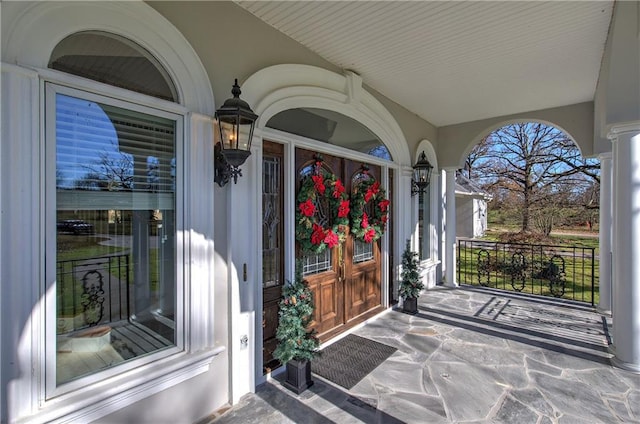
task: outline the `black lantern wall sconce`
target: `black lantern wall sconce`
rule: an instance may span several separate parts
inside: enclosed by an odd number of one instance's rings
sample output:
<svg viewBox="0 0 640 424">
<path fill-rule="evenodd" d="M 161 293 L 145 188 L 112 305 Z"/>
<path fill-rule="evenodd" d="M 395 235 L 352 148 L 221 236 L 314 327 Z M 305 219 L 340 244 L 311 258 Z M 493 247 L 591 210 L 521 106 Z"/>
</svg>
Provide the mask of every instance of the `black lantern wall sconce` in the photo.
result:
<svg viewBox="0 0 640 424">
<path fill-rule="evenodd" d="M 236 78 L 232 90 L 233 98 L 227 99 L 221 107 L 216 111 L 215 115 L 218 122 L 220 140 L 214 145 L 214 164 L 215 172 L 214 181 L 221 187 L 225 186 L 232 178 L 235 184 L 239 176 L 242 176 L 241 166 L 251 154 L 250 150 L 255 122 L 258 117 L 252 110 L 247 102 L 239 98 L 241 91 Z"/>
<path fill-rule="evenodd" d="M 433 167 L 429 162 L 424 151 L 422 151 L 416 163 L 413 167 L 413 176 L 411 192 L 412 196 L 426 192 L 427 187 L 429 186 Z"/>
</svg>

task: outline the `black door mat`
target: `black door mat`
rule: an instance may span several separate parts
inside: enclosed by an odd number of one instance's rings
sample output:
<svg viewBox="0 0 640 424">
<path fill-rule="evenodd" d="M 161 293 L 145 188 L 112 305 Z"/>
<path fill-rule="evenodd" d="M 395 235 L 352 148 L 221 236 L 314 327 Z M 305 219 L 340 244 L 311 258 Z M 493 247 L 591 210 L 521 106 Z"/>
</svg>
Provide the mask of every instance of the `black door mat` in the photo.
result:
<svg viewBox="0 0 640 424">
<path fill-rule="evenodd" d="M 350 389 L 382 363 L 398 349 L 366 338 L 352 335 L 347 336 L 323 349 L 320 356 L 311 360 L 312 372 L 328 380 L 345 388 Z"/>
</svg>

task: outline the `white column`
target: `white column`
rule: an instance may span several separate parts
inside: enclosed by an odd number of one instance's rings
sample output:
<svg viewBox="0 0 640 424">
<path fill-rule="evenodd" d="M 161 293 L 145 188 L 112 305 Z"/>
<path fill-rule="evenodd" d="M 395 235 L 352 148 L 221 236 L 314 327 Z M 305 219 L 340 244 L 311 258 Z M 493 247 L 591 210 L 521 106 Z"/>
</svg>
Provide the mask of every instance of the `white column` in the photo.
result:
<svg viewBox="0 0 640 424">
<path fill-rule="evenodd" d="M 615 174 L 614 213 L 613 211 L 614 224 L 613 267 L 615 275 L 612 306 L 613 324 L 613 340 L 615 348 L 615 356 L 612 361 L 616 366 L 640 373 L 640 172 L 640 121 L 630 123 L 614 125 L 611 129 L 609 137 L 615 145 L 613 163 Z"/>
<path fill-rule="evenodd" d="M 45 183 L 41 174 L 41 153 L 44 149 L 40 139 L 38 74 L 30 70 L 5 63 L 0 65 L 2 97 L 2 117 L 0 152 L 0 207 L 1 211 L 0 230 L 0 320 L 2 324 L 1 339 L 2 405 L 0 409 L 0 421 L 6 422 L 10 416 L 15 422 L 37 410 L 39 399 L 44 399 L 44 394 L 36 376 L 44 375 L 44 333 L 45 293 L 40 294 L 40 282 L 45 284 L 47 306 L 55 307 L 55 290 L 53 286 L 55 271 L 45 275 L 42 263 L 40 226 L 44 211 L 41 195 Z M 47 253 L 55 253 L 55 246 L 49 241 Z M 50 337 L 46 342 L 55 343 Z"/>
<path fill-rule="evenodd" d="M 599 214 L 599 250 L 600 254 L 599 261 L 599 301 L 597 309 L 601 314 L 611 315 L 612 289 L 612 249 L 613 202 L 612 195 L 612 154 L 609 152 L 598 155 L 601 164 Z"/>
<path fill-rule="evenodd" d="M 445 267 L 445 285 L 451 287 L 457 287 L 456 254 L 456 217 L 455 194 L 455 181 L 456 169 L 445 169 L 446 188 L 445 203 Z"/>
<path fill-rule="evenodd" d="M 252 143 L 251 154 L 241 167 L 242 173 L 236 184 L 232 179 L 222 190 L 227 190 L 227 213 L 229 253 L 228 266 L 229 301 L 229 323 L 231 339 L 229 343 L 231 358 L 231 391 L 230 396 L 232 404 L 236 404 L 246 393 L 255 392 L 256 383 L 256 345 L 261 345 L 262 340 L 256 340 L 256 328 L 257 318 L 256 313 L 258 292 L 262 287 L 259 280 L 263 274 L 257 268 L 257 256 L 262 253 L 257 241 L 258 222 L 262 223 L 261 206 L 257 201 L 259 197 L 257 190 L 261 193 L 262 187 L 257 188 L 258 174 L 262 169 L 261 158 L 262 140 L 254 136 Z"/>
</svg>

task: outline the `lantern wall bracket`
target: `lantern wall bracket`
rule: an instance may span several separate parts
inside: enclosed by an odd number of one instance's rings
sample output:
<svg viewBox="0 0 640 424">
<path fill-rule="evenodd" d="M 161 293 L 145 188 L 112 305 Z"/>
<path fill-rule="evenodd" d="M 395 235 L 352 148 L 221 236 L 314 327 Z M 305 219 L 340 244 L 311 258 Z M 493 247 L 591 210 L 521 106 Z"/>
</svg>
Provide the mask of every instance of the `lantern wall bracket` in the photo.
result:
<svg viewBox="0 0 640 424">
<path fill-rule="evenodd" d="M 228 160 L 227 155 L 231 152 L 223 152 L 220 143 L 217 143 L 214 147 L 215 166 L 214 167 L 214 181 L 221 187 L 223 187 L 233 179 L 234 184 L 237 184 L 238 177 L 242 177 L 242 169 L 238 166 L 234 166 L 231 162 L 235 162 L 232 160 Z M 238 151 L 240 152 L 234 152 L 234 156 L 243 156 L 241 163 L 242 164 L 250 154 L 250 152 Z M 238 157 L 233 159 L 239 159 Z"/>
</svg>

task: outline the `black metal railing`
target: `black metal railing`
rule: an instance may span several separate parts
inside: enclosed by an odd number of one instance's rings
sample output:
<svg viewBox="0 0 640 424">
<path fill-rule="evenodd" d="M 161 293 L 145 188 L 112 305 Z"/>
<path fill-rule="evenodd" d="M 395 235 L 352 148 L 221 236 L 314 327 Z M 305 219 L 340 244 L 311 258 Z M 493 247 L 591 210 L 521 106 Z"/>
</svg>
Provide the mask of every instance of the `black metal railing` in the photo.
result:
<svg viewBox="0 0 640 424">
<path fill-rule="evenodd" d="M 58 333 L 65 333 L 92 326 L 128 319 L 130 308 L 131 272 L 129 260 L 129 255 L 115 255 L 113 256 L 57 261 L 57 301 Z"/>
<path fill-rule="evenodd" d="M 458 240 L 457 270 L 459 283 L 554 297 L 596 304 L 598 295 L 596 288 L 598 265 L 598 259 L 595 255 L 595 248 L 575 246 L 541 245 L 495 242 L 476 240 Z"/>
</svg>

